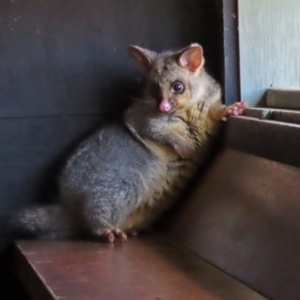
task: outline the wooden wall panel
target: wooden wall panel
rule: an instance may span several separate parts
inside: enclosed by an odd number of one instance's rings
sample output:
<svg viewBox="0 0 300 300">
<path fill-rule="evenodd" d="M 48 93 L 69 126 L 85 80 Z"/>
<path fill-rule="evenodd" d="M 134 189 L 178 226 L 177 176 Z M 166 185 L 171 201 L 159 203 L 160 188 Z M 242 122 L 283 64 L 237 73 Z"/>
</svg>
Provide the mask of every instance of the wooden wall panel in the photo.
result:
<svg viewBox="0 0 300 300">
<path fill-rule="evenodd" d="M 49 201 L 55 189 L 55 179 L 65 159 L 65 157 L 82 138 L 100 124 L 101 119 L 98 117 L 87 116 L 67 117 L 60 116 L 47 118 L 43 117 L 37 118 L 1 119 L 0 124 L 0 189 L 1 193 L 0 206 L 1 213 L 17 207 L 26 205 L 37 200 L 41 202 Z"/>
<path fill-rule="evenodd" d="M 180 0 L 125 0 L 72 0 L 68 1 L 52 0 L 32 0 L 22 1 L 1 0 L 0 5 L 0 117 L 21 116 L 44 116 L 66 114 L 92 114 L 118 110 L 127 99 L 122 94 L 130 95 L 140 87 L 140 74 L 127 51 L 127 46 L 134 43 L 158 51 L 181 47 L 193 42 L 203 43 L 209 61 L 213 61 L 216 50 L 211 43 L 216 33 L 206 22 L 213 22 L 215 17 L 208 1 Z"/>
<path fill-rule="evenodd" d="M 141 76 L 127 50 L 128 44 L 136 44 L 159 51 L 181 47 L 193 42 L 199 42 L 204 46 L 208 68 L 221 79 L 219 66 L 221 49 L 215 46 L 218 40 L 220 27 L 218 11 L 219 6 L 208 0 L 197 1 L 191 0 L 126 0 L 71 0 L 67 1 L 53 0 L 1 0 L 0 5 L 0 191 L 0 214 L 11 209 L 43 198 L 42 191 L 52 189 L 55 172 L 61 163 L 60 158 L 65 152 L 85 131 L 94 126 L 97 120 L 108 113 L 119 113 L 128 101 L 128 96 L 137 94 L 141 86 Z"/>
<path fill-rule="evenodd" d="M 189 199 L 184 203 L 173 217 L 169 229 L 178 244 L 186 245 L 185 247 L 266 297 L 273 300 L 300 300 L 299 270 L 300 266 L 299 256 L 300 248 L 299 232 L 300 228 L 299 216 L 300 212 L 299 193 L 300 169 L 296 167 L 226 148 L 220 154 L 197 186 Z M 241 296 L 237 299 L 245 300 L 250 298 Z"/>
<path fill-rule="evenodd" d="M 193 42 L 199 42 L 204 46 L 208 70 L 216 75 L 218 80 L 222 79 L 222 70 L 221 9 L 223 0 L 95 0 L 0 0 L 0 195 L 0 213 L 37 201 L 45 201 L 47 192 L 55 190 L 55 178 L 69 150 L 108 113 L 119 113 L 125 106 L 129 96 L 138 93 L 141 87 L 140 74 L 126 49 L 129 44 L 137 44 L 158 51 L 181 47 Z M 12 280 L 11 287 L 5 283 L 1 285 L 2 271 L 0 275 L 1 295 L 5 294 L 4 289 L 8 287 L 8 295 L 12 288 L 17 291 L 17 286 Z"/>
</svg>

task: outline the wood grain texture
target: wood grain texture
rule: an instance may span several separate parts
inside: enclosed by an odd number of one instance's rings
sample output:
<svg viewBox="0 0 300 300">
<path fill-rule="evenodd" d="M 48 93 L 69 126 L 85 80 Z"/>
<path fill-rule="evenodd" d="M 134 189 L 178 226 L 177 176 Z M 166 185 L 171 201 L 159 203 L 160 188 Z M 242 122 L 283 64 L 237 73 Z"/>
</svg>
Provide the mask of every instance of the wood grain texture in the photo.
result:
<svg viewBox="0 0 300 300">
<path fill-rule="evenodd" d="M 261 300 L 266 299 L 187 250 L 178 246 L 162 237 L 132 238 L 126 243 L 109 244 L 86 242 L 44 241 L 31 242 L 27 241 L 18 242 L 16 266 L 23 281 L 30 289 L 32 298 L 37 300 L 46 299 L 80 300 L 84 299 L 95 300 L 103 299 L 126 300 L 201 300 Z M 35 285 L 31 285 L 34 280 Z"/>
<path fill-rule="evenodd" d="M 242 99 L 249 101 L 253 107 L 259 102 L 268 87 L 281 88 L 300 88 L 300 56 L 299 52 L 300 46 L 300 21 L 299 17 L 300 3 L 298 0 L 253 0 L 249 1 L 245 0 L 239 0 L 239 16 L 240 50 L 241 86 Z"/>
</svg>

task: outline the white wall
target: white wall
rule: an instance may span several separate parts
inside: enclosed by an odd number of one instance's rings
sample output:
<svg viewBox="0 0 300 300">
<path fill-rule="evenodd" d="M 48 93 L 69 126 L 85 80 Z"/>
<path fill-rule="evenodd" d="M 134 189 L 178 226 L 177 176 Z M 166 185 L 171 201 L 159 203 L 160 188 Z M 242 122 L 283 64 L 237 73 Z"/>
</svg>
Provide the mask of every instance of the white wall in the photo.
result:
<svg viewBox="0 0 300 300">
<path fill-rule="evenodd" d="M 241 87 L 242 99 L 249 101 L 253 106 L 257 104 L 267 88 L 272 86 L 276 88 L 300 88 L 300 0 L 239 0 L 239 17 L 240 51 L 241 83 Z"/>
</svg>

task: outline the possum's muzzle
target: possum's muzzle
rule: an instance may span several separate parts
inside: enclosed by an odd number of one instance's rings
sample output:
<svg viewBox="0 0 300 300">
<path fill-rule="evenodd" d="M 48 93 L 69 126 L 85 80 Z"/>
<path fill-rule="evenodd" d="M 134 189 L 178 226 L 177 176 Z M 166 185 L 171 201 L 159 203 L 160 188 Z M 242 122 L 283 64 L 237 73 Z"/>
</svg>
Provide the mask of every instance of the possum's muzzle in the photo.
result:
<svg viewBox="0 0 300 300">
<path fill-rule="evenodd" d="M 174 99 L 164 98 L 164 100 L 163 98 L 159 104 L 159 110 L 164 113 L 170 113 L 174 111 L 177 107 L 177 101 Z"/>
</svg>

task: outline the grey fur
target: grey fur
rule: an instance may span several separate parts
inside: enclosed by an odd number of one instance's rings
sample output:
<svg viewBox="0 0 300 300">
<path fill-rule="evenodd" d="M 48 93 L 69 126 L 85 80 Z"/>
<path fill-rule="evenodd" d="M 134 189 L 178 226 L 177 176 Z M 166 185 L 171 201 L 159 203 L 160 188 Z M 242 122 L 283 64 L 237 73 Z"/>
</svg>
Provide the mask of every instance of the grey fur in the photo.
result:
<svg viewBox="0 0 300 300">
<path fill-rule="evenodd" d="M 112 230 L 120 228 L 126 232 L 145 229 L 151 225 L 162 212 L 170 207 L 187 182 L 194 174 L 198 167 L 205 159 L 210 149 L 211 137 L 219 127 L 220 119 L 209 118 L 209 108 L 214 104 L 220 105 L 221 94 L 219 85 L 201 68 L 196 74 L 178 67 L 176 60 L 180 52 L 165 53 L 155 57 L 156 53 L 133 46 L 135 55 L 142 55 L 146 64 L 152 63 L 154 67 L 148 66 L 142 69 L 150 70 L 149 82 L 156 80 L 162 88 L 178 77 L 186 83 L 186 95 L 177 100 L 186 103 L 172 115 L 160 113 L 157 109 L 157 99 L 153 99 L 148 83 L 144 98 L 132 105 L 125 114 L 125 122 L 105 126 L 84 141 L 67 161 L 59 180 L 59 202 L 55 206 L 35 207 L 11 214 L 3 227 L 6 236 L 29 236 L 45 238 L 57 238 L 73 236 L 81 232 L 88 235 L 99 236 L 103 235 L 107 229 Z"/>
<path fill-rule="evenodd" d="M 155 167 L 158 163 L 157 159 L 142 145 L 138 142 L 127 128 L 123 125 L 111 125 L 101 129 L 87 140 L 68 161 L 66 166 L 60 179 L 60 186 L 61 198 L 65 207 L 77 210 L 73 212 L 78 219 L 78 212 L 83 213 L 81 217 L 82 225 L 86 226 L 93 233 L 97 234 L 107 228 L 118 228 L 124 220 L 127 215 L 139 204 L 147 190 L 147 183 L 151 174 L 151 169 Z"/>
<path fill-rule="evenodd" d="M 6 231 L 11 231 L 18 237 L 61 238 L 75 236 L 82 231 L 95 235 L 98 235 L 106 229 L 119 227 L 126 217 L 138 204 L 147 190 L 147 183 L 151 177 L 151 171 L 158 163 L 157 158 L 153 155 L 142 145 L 136 139 L 123 124 L 106 125 L 82 143 L 67 162 L 59 179 L 59 187 L 60 191 L 59 204 L 51 206 L 29 208 L 10 214 L 4 227 L 9 227 Z"/>
</svg>

